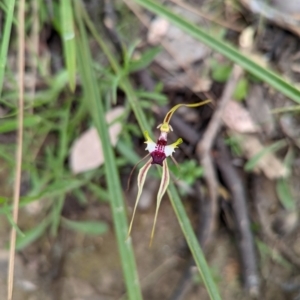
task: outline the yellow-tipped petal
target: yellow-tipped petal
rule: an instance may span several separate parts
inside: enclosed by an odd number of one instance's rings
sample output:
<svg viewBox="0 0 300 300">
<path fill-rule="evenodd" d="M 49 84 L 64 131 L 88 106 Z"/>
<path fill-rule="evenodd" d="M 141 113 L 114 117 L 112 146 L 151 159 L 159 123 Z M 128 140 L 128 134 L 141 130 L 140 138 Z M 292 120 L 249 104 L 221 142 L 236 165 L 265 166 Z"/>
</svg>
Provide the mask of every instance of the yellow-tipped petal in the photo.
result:
<svg viewBox="0 0 300 300">
<path fill-rule="evenodd" d="M 158 212 L 161 202 L 162 198 L 166 191 L 169 184 L 170 179 L 168 166 L 167 164 L 167 160 L 164 160 L 163 162 L 162 177 L 160 186 L 158 192 L 157 197 L 157 201 L 155 214 L 153 226 L 151 234 L 150 242 L 149 246 L 151 247 L 154 235 L 156 223 L 157 221 Z"/>
<path fill-rule="evenodd" d="M 173 143 L 170 145 L 173 146 L 175 148 L 177 148 L 179 144 L 180 145 L 182 142 L 183 144 L 183 140 L 184 139 L 180 138 L 178 139 Z"/>
<path fill-rule="evenodd" d="M 172 156 L 173 152 L 175 152 L 175 149 L 179 147 L 177 146 L 180 145 L 183 141 L 180 137 L 177 141 L 169 145 L 165 146 L 165 153 L 166 157 L 171 156 Z"/>
<path fill-rule="evenodd" d="M 134 208 L 132 217 L 129 228 L 127 238 L 128 238 L 131 232 L 132 227 L 135 214 L 138 202 L 140 198 L 143 188 L 146 177 L 149 170 L 151 166 L 152 158 L 150 158 L 144 166 L 140 169 L 137 180 L 138 186 L 138 192 Z"/>
<path fill-rule="evenodd" d="M 152 142 L 154 143 L 152 139 L 150 137 L 148 131 L 144 131 L 143 133 L 146 140 L 145 143 Z"/>
<path fill-rule="evenodd" d="M 156 143 L 151 139 L 147 131 L 144 131 L 144 135 L 146 140 L 145 142 L 147 145 L 148 146 L 144 149 L 147 151 L 149 151 L 149 153 L 153 152 L 154 151 L 156 147 Z"/>
</svg>

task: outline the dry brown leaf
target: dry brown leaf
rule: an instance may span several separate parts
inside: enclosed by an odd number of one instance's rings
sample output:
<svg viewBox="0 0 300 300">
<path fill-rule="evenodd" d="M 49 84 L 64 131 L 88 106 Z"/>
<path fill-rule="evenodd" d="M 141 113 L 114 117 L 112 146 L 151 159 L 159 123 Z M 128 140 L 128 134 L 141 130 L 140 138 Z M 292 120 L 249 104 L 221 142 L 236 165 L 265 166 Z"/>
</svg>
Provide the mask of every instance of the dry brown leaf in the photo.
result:
<svg viewBox="0 0 300 300">
<path fill-rule="evenodd" d="M 258 127 L 254 123 L 248 111 L 239 103 L 235 101 L 229 101 L 224 110 L 222 118 L 224 123 L 225 123 L 228 128 L 241 133 L 253 133 L 258 131 Z"/>
<path fill-rule="evenodd" d="M 75 174 L 81 173 L 101 166 L 104 162 L 104 158 L 102 148 L 102 144 L 97 131 L 95 127 L 92 127 L 81 134 L 79 138 L 75 140 L 71 148 L 70 157 L 70 167 L 71 171 Z M 116 145 L 119 135 L 122 129 L 122 126 L 120 122 L 116 122 L 109 127 L 109 134 L 111 143 L 114 147 Z M 110 123 L 120 116 L 124 111 L 124 107 L 117 107 L 109 111 L 106 115 L 106 121 Z"/>
<path fill-rule="evenodd" d="M 254 13 L 258 13 L 267 19 L 272 21 L 284 28 L 288 29 L 292 31 L 298 35 L 300 35 L 300 23 L 299 19 L 300 9 L 300 4 L 299 0 L 288 0 L 284 1 L 280 0 L 271 1 L 257 0 L 241 0 L 242 4 L 246 6 L 250 10 Z"/>
<path fill-rule="evenodd" d="M 150 44 L 155 45 L 159 44 L 164 36 L 165 36 L 167 32 L 169 27 L 169 23 L 166 19 L 160 18 L 156 18 L 151 22 L 148 33 L 147 39 Z"/>
<path fill-rule="evenodd" d="M 274 179 L 288 176 L 288 170 L 284 164 L 272 153 L 267 153 L 261 157 L 258 161 L 255 167 L 255 171 L 262 171 L 268 179 Z M 261 152 L 265 148 L 256 136 L 248 134 L 242 135 L 237 135 L 238 140 L 240 141 L 240 145 L 245 156 L 249 159 L 253 158 L 257 154 Z"/>
<path fill-rule="evenodd" d="M 180 29 L 172 25 L 170 25 L 168 30 L 166 34 L 163 38 L 163 45 L 167 47 L 168 53 L 164 51 L 161 52 L 156 56 L 155 61 L 159 63 L 164 69 L 171 71 L 177 70 L 185 66 L 187 67 L 192 65 L 193 63 L 201 60 L 205 58 L 209 54 L 210 50 L 203 44 L 192 37 L 186 34 Z"/>
<path fill-rule="evenodd" d="M 297 125 L 297 121 L 295 117 L 293 115 L 289 114 L 285 114 L 280 117 L 280 124 L 283 131 L 287 136 L 293 140 L 296 145 L 300 148 L 300 129 Z"/>
<path fill-rule="evenodd" d="M 239 40 L 239 44 L 242 49 L 247 50 L 251 51 L 253 47 L 254 41 L 254 37 L 255 31 L 254 27 L 250 26 L 249 26 L 245 28 L 240 35 Z"/>
<path fill-rule="evenodd" d="M 263 86 L 260 84 L 251 84 L 248 94 L 246 98 L 247 107 L 250 114 L 255 123 L 262 129 L 264 133 L 266 133 L 268 137 L 274 136 L 275 132 L 275 125 L 274 118 L 272 114 L 267 100 L 264 95 Z"/>
</svg>

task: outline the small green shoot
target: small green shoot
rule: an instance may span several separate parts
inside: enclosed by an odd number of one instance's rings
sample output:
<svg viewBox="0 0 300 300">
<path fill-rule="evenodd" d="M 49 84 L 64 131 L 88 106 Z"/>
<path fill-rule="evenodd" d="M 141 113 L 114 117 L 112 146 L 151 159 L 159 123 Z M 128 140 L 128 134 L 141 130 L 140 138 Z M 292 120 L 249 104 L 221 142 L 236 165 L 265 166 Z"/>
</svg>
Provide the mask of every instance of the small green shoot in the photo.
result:
<svg viewBox="0 0 300 300">
<path fill-rule="evenodd" d="M 107 232 L 108 230 L 108 226 L 106 223 L 99 221 L 74 221 L 63 218 L 62 219 L 62 225 L 66 228 L 85 234 L 92 235 L 101 235 Z"/>
<path fill-rule="evenodd" d="M 253 170 L 257 164 L 263 157 L 264 156 L 270 153 L 273 153 L 285 147 L 286 146 L 286 142 L 285 140 L 281 140 L 276 142 L 271 145 L 266 147 L 260 151 L 250 159 L 248 161 L 245 165 L 244 168 L 245 171 L 253 171 Z"/>
<path fill-rule="evenodd" d="M 16 244 L 16 248 L 17 250 L 21 250 L 28 246 L 41 237 L 42 237 L 46 230 L 50 222 L 50 218 L 46 218 L 40 223 L 36 225 L 31 229 L 27 231 L 24 232 L 24 236 L 18 236 L 17 239 Z"/>
<path fill-rule="evenodd" d="M 249 84 L 247 78 L 243 77 L 238 81 L 238 82 L 233 95 L 233 98 L 238 101 L 241 101 L 245 99 L 248 93 L 249 88 Z"/>
<path fill-rule="evenodd" d="M 232 69 L 232 64 L 228 62 L 222 63 L 218 62 L 216 59 L 212 59 L 211 62 L 210 67 L 211 65 L 211 75 L 213 80 L 217 82 L 224 83 L 227 81 L 231 73 Z"/>
<path fill-rule="evenodd" d="M 225 144 L 229 146 L 231 150 L 234 155 L 239 157 L 242 156 L 243 152 L 240 145 L 240 137 L 239 139 L 236 135 L 232 135 L 225 139 Z"/>
<path fill-rule="evenodd" d="M 260 240 L 259 239 L 255 239 L 256 244 L 260 254 L 264 261 L 266 258 L 270 258 L 283 267 L 292 271 L 293 267 L 290 262 L 287 261 L 282 255 L 278 253 L 278 251 L 273 248 L 271 248 L 266 244 Z"/>
<path fill-rule="evenodd" d="M 295 200 L 292 195 L 290 189 L 288 182 L 286 179 L 278 179 L 276 185 L 276 191 L 279 199 L 284 208 L 288 211 L 293 211 L 296 209 L 296 205 Z"/>
<path fill-rule="evenodd" d="M 144 69 L 149 66 L 157 55 L 157 54 L 161 52 L 161 48 L 159 47 L 155 47 L 147 50 L 137 59 L 130 59 L 128 67 L 127 72 L 130 73 L 138 71 Z"/>
<path fill-rule="evenodd" d="M 175 181 L 180 180 L 184 181 L 187 185 L 191 187 L 198 179 L 202 178 L 204 170 L 203 169 L 196 160 L 192 159 L 191 159 L 180 163 L 179 167 L 175 166 L 174 164 L 170 165 L 170 169 L 175 176 Z M 186 195 L 186 190 L 183 188 L 179 187 L 179 191 L 182 196 Z"/>
</svg>

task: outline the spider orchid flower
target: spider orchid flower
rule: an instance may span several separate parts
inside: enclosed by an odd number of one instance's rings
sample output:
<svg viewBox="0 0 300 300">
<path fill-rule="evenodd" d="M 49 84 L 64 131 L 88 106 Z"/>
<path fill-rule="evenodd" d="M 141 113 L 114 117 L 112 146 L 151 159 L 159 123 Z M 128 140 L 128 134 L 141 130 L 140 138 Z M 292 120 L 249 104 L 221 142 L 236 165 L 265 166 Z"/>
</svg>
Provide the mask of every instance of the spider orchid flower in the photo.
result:
<svg viewBox="0 0 300 300">
<path fill-rule="evenodd" d="M 144 135 L 146 140 L 145 142 L 147 145 L 145 150 L 150 151 L 140 162 L 147 157 L 151 156 L 144 166 L 139 170 L 138 178 L 137 179 L 138 191 L 132 217 L 129 228 L 128 235 L 129 236 L 131 231 L 136 210 L 144 185 L 147 174 L 149 170 L 152 165 L 157 165 L 162 167 L 162 177 L 160 185 L 157 196 L 157 201 L 155 214 L 154 221 L 151 234 L 150 243 L 150 247 L 153 240 L 159 207 L 160 207 L 161 201 L 166 191 L 169 184 L 170 179 L 169 170 L 166 158 L 171 157 L 175 164 L 177 164 L 175 160 L 172 155 L 178 147 L 183 141 L 180 137 L 177 141 L 171 144 L 167 145 L 167 139 L 168 135 L 173 129 L 169 123 L 172 116 L 177 109 L 182 106 L 189 107 L 197 107 L 205 104 L 211 101 L 210 100 L 206 100 L 201 102 L 192 104 L 179 104 L 170 109 L 170 110 L 166 115 L 164 119 L 162 124 L 157 127 L 160 131 L 160 134 L 156 143 L 150 137 L 147 131 L 144 131 Z"/>
</svg>

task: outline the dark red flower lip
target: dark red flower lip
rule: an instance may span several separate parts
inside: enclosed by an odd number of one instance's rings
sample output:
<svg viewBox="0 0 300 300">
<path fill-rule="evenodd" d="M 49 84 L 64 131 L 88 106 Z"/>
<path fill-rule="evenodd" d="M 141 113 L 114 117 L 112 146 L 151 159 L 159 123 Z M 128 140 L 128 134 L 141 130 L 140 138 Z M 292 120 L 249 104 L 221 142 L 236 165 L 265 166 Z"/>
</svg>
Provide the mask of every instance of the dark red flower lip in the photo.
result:
<svg viewBox="0 0 300 300">
<path fill-rule="evenodd" d="M 151 164 L 157 164 L 162 166 L 162 164 L 164 160 L 166 157 L 165 153 L 157 150 L 156 150 L 151 153 L 152 160 Z"/>
</svg>

